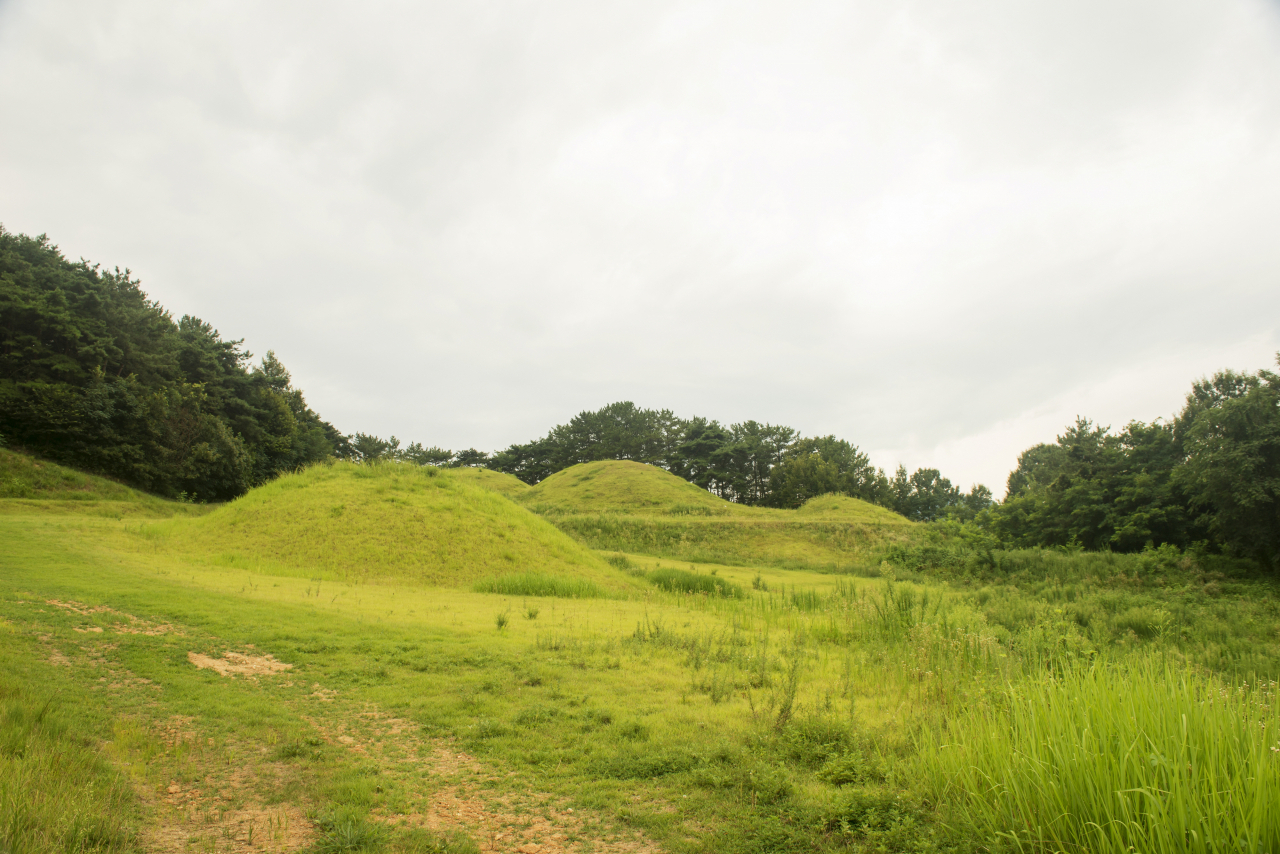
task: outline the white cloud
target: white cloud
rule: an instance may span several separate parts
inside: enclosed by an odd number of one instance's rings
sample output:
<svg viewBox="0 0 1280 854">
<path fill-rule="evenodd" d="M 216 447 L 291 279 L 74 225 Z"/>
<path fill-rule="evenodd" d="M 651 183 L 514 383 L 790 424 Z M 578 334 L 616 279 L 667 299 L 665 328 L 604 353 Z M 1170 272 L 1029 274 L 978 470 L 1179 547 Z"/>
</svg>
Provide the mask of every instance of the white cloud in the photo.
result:
<svg viewBox="0 0 1280 854">
<path fill-rule="evenodd" d="M 72 256 L 134 267 L 153 296 L 178 313 L 197 313 L 259 352 L 275 348 L 321 413 L 340 426 L 452 446 L 498 447 L 535 436 L 580 410 L 620 399 L 733 421 L 752 418 L 850 437 L 886 464 L 935 465 L 954 480 L 998 486 L 1023 447 L 1053 438 L 1077 413 L 1120 423 L 1169 413 L 1196 375 L 1224 367 L 1263 367 L 1279 344 L 1280 215 L 1280 31 L 1276 7 L 1262 0 L 1046 4 L 826 3 L 288 4 L 0 1 L 0 221 L 11 230 L 48 233 Z"/>
</svg>

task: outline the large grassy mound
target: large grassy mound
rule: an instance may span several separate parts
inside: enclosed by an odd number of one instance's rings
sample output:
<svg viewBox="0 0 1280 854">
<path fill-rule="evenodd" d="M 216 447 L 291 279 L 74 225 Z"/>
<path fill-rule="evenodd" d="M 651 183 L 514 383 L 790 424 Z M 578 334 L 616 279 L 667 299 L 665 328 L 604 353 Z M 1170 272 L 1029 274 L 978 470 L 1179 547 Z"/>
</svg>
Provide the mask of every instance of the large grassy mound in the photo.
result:
<svg viewBox="0 0 1280 854">
<path fill-rule="evenodd" d="M 556 473 L 520 495 L 521 502 L 541 513 L 592 513 L 616 511 L 638 514 L 717 516 L 735 515 L 749 509 L 732 504 L 658 467 L 625 460 L 608 460 L 580 464 Z"/>
<path fill-rule="evenodd" d="M 134 514 L 163 516 L 200 511 L 193 506 L 166 500 L 144 493 L 103 477 L 95 476 L 7 449 L 0 449 L 0 512 L 70 512 L 117 516 Z"/>
<path fill-rule="evenodd" d="M 316 466 L 271 482 L 201 518 L 164 523 L 156 532 L 182 551 L 211 556 L 215 562 L 266 572 L 355 581 L 397 581 L 446 586 L 470 586 L 485 578 L 537 574 L 590 582 L 616 591 L 632 586 L 631 580 L 548 523 L 493 490 L 477 485 L 475 477 L 457 472 L 397 464 L 361 465 L 343 462 Z"/>
</svg>

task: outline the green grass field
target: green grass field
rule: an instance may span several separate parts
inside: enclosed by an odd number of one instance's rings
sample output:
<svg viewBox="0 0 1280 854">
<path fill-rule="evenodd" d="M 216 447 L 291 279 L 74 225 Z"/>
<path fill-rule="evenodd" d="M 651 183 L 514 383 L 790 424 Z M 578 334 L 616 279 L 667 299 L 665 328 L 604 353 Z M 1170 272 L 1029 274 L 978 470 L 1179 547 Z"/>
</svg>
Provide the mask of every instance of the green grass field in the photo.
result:
<svg viewBox="0 0 1280 854">
<path fill-rule="evenodd" d="M 1275 585 L 1182 555 L 971 554 L 923 527 L 884 519 L 830 497 L 790 516 L 665 514 L 676 502 L 535 515 L 472 473 L 334 465 L 289 476 L 202 515 L 158 499 L 56 497 L 76 474 L 6 459 L 8 469 L 39 471 L 54 493 L 6 499 L 0 514 L 0 852 L 174 851 L 603 852 L 1280 851 L 1280 712 L 1275 701 L 1280 619 Z M 691 546 L 607 535 L 632 547 L 595 551 L 554 527 L 578 518 L 725 525 L 704 541 L 701 561 L 682 556 Z M 732 545 L 735 530 L 760 550 L 803 541 L 788 525 L 843 532 L 842 563 L 818 561 L 820 540 L 801 558 L 773 561 Z M 609 472 L 610 492 L 650 494 Z M 102 513 L 103 500 L 137 504 L 136 512 Z"/>
</svg>

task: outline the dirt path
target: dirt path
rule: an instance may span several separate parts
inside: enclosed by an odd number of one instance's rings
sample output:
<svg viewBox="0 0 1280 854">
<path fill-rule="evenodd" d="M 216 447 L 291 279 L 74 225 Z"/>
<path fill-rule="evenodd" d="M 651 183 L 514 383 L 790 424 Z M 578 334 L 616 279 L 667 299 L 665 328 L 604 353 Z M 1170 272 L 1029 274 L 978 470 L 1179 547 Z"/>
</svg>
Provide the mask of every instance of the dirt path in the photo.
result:
<svg viewBox="0 0 1280 854">
<path fill-rule="evenodd" d="M 131 779 L 151 821 L 140 837 L 144 850 L 158 854 L 216 851 L 231 854 L 299 852 L 317 842 L 317 830 L 307 814 L 313 805 L 302 795 L 314 770 L 304 758 L 282 758 L 281 745 L 260 743 L 189 716 L 168 715 L 161 685 L 132 673 L 119 659 L 120 635 L 180 636 L 190 648 L 185 665 L 212 671 L 228 681 L 247 681 L 280 693 L 279 702 L 312 728 L 318 741 L 348 753 L 351 761 L 372 768 L 397 789 L 400 810 L 376 809 L 369 817 L 391 828 L 422 828 L 442 834 L 461 831 L 485 853 L 541 854 L 657 854 L 659 848 L 635 832 L 569 806 L 563 798 L 531 789 L 512 793 L 515 772 L 505 773 L 484 764 L 449 740 L 423 737 L 420 726 L 313 682 L 309 687 L 289 665 L 247 644 L 243 650 L 202 650 L 196 633 L 167 623 L 154 623 L 104 607 L 92 608 L 77 602 L 48 600 L 28 603 L 43 614 L 70 616 L 74 640 L 41 629 L 37 635 L 49 665 L 78 671 L 115 706 L 134 710 L 121 720 L 103 754 Z"/>
</svg>

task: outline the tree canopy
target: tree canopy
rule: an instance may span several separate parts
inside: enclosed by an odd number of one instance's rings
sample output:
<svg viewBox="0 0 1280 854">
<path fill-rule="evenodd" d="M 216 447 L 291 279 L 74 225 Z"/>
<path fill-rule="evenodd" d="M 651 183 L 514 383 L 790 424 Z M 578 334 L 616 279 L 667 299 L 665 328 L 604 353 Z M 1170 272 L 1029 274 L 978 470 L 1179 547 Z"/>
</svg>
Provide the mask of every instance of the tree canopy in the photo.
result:
<svg viewBox="0 0 1280 854">
<path fill-rule="evenodd" d="M 1024 451 L 1009 478 L 1007 499 L 983 519 L 1003 541 L 1020 546 L 1078 546 L 1093 550 L 1134 551 L 1164 545 L 1221 549 L 1280 568 L 1280 375 L 1267 369 L 1248 374 L 1228 370 L 1194 383 L 1181 412 L 1170 421 L 1133 422 L 1117 433 L 1080 418 L 1051 444 L 1040 444 Z"/>
<path fill-rule="evenodd" d="M 0 227 L 0 432 L 5 440 L 60 462 L 111 476 L 156 494 L 210 500 L 226 500 L 283 472 L 348 450 L 344 436 L 309 408 L 301 391 L 293 387 L 289 371 L 271 351 L 256 365 L 240 340 L 227 340 L 207 322 L 187 315 L 175 322 L 165 309 L 147 297 L 128 270 L 104 270 L 85 261 L 69 262 L 47 238 L 11 234 Z"/>
</svg>

